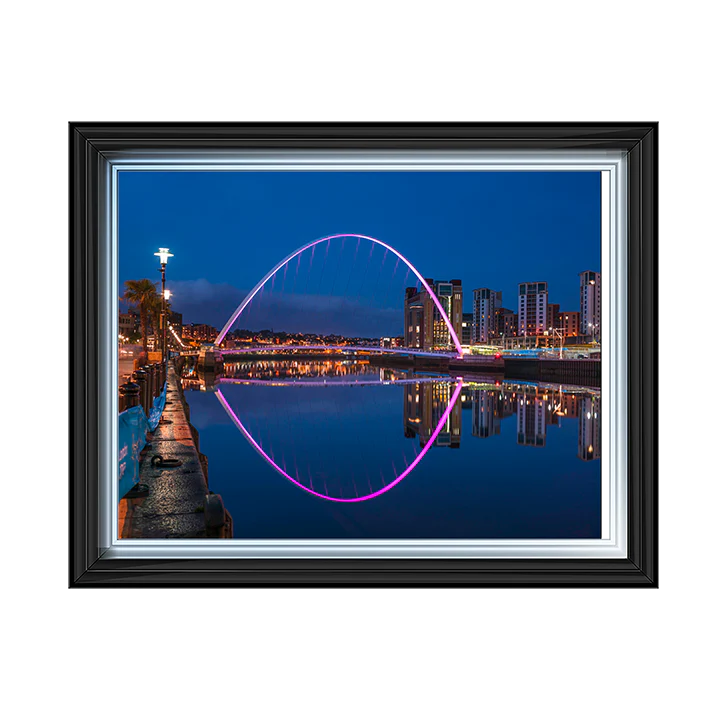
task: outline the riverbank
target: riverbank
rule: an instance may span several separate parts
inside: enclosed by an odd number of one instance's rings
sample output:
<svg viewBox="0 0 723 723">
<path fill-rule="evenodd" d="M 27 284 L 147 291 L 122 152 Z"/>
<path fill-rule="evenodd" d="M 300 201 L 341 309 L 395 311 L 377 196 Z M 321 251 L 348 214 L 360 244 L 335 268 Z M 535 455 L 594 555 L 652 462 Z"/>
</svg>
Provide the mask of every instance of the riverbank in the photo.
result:
<svg viewBox="0 0 723 723">
<path fill-rule="evenodd" d="M 220 496 L 208 490 L 208 460 L 200 453 L 198 431 L 191 425 L 188 407 L 177 371 L 171 363 L 168 370 L 166 404 L 161 421 L 141 456 L 140 471 L 140 484 L 147 487 L 149 493 L 143 497 L 123 497 L 119 505 L 119 539 L 135 539 L 232 537 L 233 531 L 232 519 L 224 507 Z M 177 460 L 181 465 L 163 466 L 169 460 Z"/>
<path fill-rule="evenodd" d="M 226 362 L 257 361 L 273 361 L 343 360 L 366 361 L 376 366 L 453 375 L 481 375 L 493 378 L 573 384 L 598 388 L 601 384 L 601 361 L 592 359 L 527 358 L 510 356 L 484 355 L 470 355 L 460 359 L 444 357 L 418 356 L 407 354 L 365 354 L 361 355 L 341 353 L 308 352 L 310 353 L 278 354 L 225 354 Z"/>
</svg>

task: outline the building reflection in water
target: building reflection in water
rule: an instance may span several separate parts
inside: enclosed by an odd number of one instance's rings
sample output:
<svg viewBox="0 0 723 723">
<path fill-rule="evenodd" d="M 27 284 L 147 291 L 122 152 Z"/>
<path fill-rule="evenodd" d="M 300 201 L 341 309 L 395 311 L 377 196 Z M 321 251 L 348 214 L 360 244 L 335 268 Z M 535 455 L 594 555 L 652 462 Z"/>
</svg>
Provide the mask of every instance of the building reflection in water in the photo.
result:
<svg viewBox="0 0 723 723">
<path fill-rule="evenodd" d="M 578 419 L 578 457 L 585 461 L 600 459 L 601 447 L 601 429 L 600 398 L 598 390 L 582 388 L 566 389 L 562 387 L 515 384 L 504 384 L 501 393 L 480 392 L 475 395 L 475 423 L 474 436 L 485 437 L 500 433 L 500 420 L 512 414 L 517 413 L 517 440 L 519 445 L 541 447 L 546 445 L 548 426 L 561 426 L 563 419 Z"/>
<path fill-rule="evenodd" d="M 517 443 L 524 446 L 544 447 L 546 443 L 548 417 L 544 399 L 537 395 L 537 390 L 532 387 L 531 391 L 525 390 L 517 395 Z"/>
<path fill-rule="evenodd" d="M 449 405 L 454 386 L 452 382 L 446 379 L 437 381 L 406 385 L 404 392 L 404 434 L 407 439 L 418 436 L 421 448 L 427 444 Z M 459 448 L 461 437 L 461 423 L 462 397 L 459 396 L 444 426 L 435 440 L 432 446 L 439 447 Z"/>
<path fill-rule="evenodd" d="M 578 419 L 578 458 L 584 461 L 600 460 L 601 456 L 601 402 L 599 390 L 530 383 L 493 383 L 467 382 L 444 426 L 434 442 L 433 447 L 459 448 L 462 436 L 462 409 L 470 410 L 472 419 L 471 436 L 480 439 L 488 439 L 502 434 L 502 421 L 516 414 L 517 444 L 540 449 L 546 446 L 549 427 L 559 427 L 565 419 Z M 366 378 L 381 382 L 394 382 L 414 378 L 414 371 L 373 366 L 366 360 L 257 360 L 226 363 L 223 374 L 226 378 L 277 381 L 311 378 Z M 403 401 L 404 437 L 410 439 L 418 438 L 420 447 L 427 444 L 449 404 L 455 385 L 450 378 L 440 376 L 438 380 L 407 383 L 402 387 Z M 196 370 L 190 369 L 183 375 L 185 388 L 204 388 L 214 381 L 199 377 Z"/>
<path fill-rule="evenodd" d="M 502 434 L 502 420 L 516 415 L 517 443 L 522 446 L 545 447 L 547 440 L 548 428 L 561 426 L 564 419 L 578 419 L 578 457 L 584 461 L 601 459 L 601 423 L 600 396 L 597 390 L 583 388 L 565 389 L 561 387 L 505 383 L 500 385 L 468 383 L 450 417 L 447 430 L 437 439 L 435 446 L 458 447 L 461 439 L 462 409 L 471 409 L 472 423 L 471 436 L 484 440 Z M 404 421 L 405 437 L 419 436 L 422 445 L 428 439 L 449 397 L 449 383 L 421 383 L 407 388 L 404 393 Z"/>
<path fill-rule="evenodd" d="M 600 398 L 595 396 L 584 397 L 581 401 L 579 419 L 578 446 L 578 457 L 585 461 L 600 459 L 601 453 L 601 429 Z"/>
<path fill-rule="evenodd" d="M 472 436 L 482 438 L 487 438 L 501 434 L 501 420 L 513 415 L 517 409 L 511 396 L 505 393 L 504 389 L 497 388 L 493 389 L 478 389 L 470 391 L 471 396 L 473 413 Z"/>
</svg>

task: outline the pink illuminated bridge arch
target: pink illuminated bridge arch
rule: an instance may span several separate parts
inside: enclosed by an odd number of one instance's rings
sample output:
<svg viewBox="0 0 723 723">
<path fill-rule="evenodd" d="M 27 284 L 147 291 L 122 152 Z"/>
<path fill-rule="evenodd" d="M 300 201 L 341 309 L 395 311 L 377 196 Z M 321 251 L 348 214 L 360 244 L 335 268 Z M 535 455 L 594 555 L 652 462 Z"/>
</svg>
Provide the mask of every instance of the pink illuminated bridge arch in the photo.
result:
<svg viewBox="0 0 723 723">
<path fill-rule="evenodd" d="M 278 271 L 298 255 L 320 243 L 338 239 L 351 238 L 364 239 L 381 246 L 396 255 L 415 275 L 432 299 L 447 327 L 460 359 L 463 355 L 461 343 L 444 309 L 436 295 L 421 274 L 411 263 L 408 259 L 391 246 L 382 241 L 369 236 L 357 234 L 336 234 L 317 239 L 302 246 L 290 254 L 272 268 L 256 285 L 248 294 L 223 327 L 215 341 L 215 345 L 219 346 L 230 329 L 243 311 L 270 278 Z"/>
<path fill-rule="evenodd" d="M 437 424 L 430 438 L 409 466 L 391 482 L 378 490 L 363 496 L 345 498 L 333 497 L 319 492 L 305 485 L 286 472 L 260 445 L 248 431 L 232 409 L 221 391 L 217 390 L 215 394 L 221 404 L 235 425 L 259 455 L 282 476 L 292 483 L 310 494 L 329 501 L 350 503 L 366 501 L 382 495 L 394 487 L 412 472 L 433 445 L 446 423 L 462 390 L 464 382 L 462 378 L 458 378 L 448 405 Z"/>
</svg>

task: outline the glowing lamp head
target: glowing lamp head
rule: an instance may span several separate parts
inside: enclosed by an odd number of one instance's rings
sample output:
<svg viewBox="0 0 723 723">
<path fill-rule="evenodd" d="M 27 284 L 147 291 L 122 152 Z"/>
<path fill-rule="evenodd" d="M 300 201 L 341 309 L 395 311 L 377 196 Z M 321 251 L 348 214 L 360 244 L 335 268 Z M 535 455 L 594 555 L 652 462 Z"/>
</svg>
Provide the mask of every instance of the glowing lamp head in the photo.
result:
<svg viewBox="0 0 723 723">
<path fill-rule="evenodd" d="M 158 256 L 162 265 L 166 265 L 169 258 L 173 256 L 170 252 L 168 248 L 159 248 L 159 251 L 153 255 Z"/>
<path fill-rule="evenodd" d="M 167 302 L 170 299 L 171 295 L 171 293 L 169 289 L 165 289 L 163 293 L 164 298 Z"/>
</svg>

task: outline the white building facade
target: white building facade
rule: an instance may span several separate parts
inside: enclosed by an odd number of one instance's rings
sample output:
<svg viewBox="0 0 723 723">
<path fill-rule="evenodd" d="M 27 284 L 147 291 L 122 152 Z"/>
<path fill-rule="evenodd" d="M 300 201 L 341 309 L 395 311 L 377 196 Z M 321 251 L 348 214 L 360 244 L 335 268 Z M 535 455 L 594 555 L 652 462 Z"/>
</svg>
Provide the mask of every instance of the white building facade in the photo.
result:
<svg viewBox="0 0 723 723">
<path fill-rule="evenodd" d="M 491 338 L 495 336 L 496 328 L 496 319 L 495 312 L 497 308 L 502 308 L 502 292 L 498 291 L 494 291 L 488 288 L 480 288 L 473 291 L 472 335 L 471 337 L 472 343 L 485 343 L 489 342 Z"/>
<path fill-rule="evenodd" d="M 548 310 L 548 287 L 547 282 L 525 282 L 518 285 L 518 336 L 535 336 L 544 334 L 549 329 Z"/>
<path fill-rule="evenodd" d="M 601 280 L 600 273 L 592 271 L 585 271 L 580 274 L 580 333 L 592 337 L 598 341 L 601 337 Z"/>
</svg>

